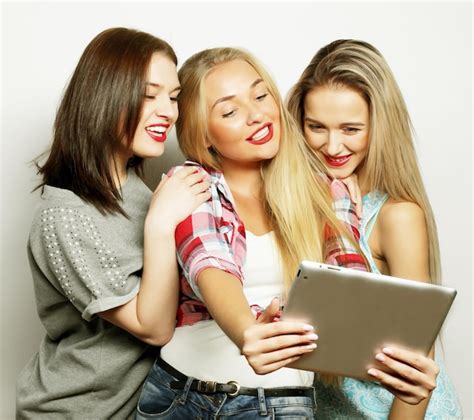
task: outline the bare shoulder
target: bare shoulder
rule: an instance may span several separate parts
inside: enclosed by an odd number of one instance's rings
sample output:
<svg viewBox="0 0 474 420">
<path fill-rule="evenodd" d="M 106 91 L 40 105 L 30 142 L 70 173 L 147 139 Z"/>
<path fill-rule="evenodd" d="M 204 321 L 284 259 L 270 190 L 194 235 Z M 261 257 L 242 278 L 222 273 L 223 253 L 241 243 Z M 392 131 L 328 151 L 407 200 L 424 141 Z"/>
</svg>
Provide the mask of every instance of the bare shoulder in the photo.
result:
<svg viewBox="0 0 474 420">
<path fill-rule="evenodd" d="M 378 220 L 379 228 L 381 252 L 388 265 L 390 273 L 394 276 L 416 280 L 416 279 L 426 281 L 429 277 L 428 253 L 429 253 L 428 235 L 424 212 L 421 207 L 412 202 L 390 200 L 382 208 Z"/>
<path fill-rule="evenodd" d="M 424 212 L 418 204 L 406 201 L 397 201 L 390 198 L 383 206 L 380 212 L 379 219 L 380 227 L 384 230 L 396 228 L 406 230 L 403 228 L 413 228 L 419 225 L 425 226 L 425 217 Z"/>
</svg>

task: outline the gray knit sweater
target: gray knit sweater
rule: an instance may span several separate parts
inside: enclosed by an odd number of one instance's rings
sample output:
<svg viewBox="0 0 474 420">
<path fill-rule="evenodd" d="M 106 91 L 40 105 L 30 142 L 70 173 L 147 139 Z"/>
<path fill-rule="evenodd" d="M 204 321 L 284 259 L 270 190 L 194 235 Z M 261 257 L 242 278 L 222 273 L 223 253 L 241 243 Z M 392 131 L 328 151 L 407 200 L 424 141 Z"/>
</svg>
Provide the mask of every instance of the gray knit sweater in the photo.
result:
<svg viewBox="0 0 474 420">
<path fill-rule="evenodd" d="M 136 405 L 141 386 L 153 362 L 152 349 L 129 334 L 96 316 L 99 312 L 119 306 L 131 300 L 138 292 L 143 262 L 143 226 L 152 193 L 133 171 L 129 171 L 128 179 L 122 189 L 123 207 L 129 216 L 102 214 L 70 191 L 46 186 L 33 219 L 28 244 L 28 252 L 35 292 L 38 314 L 47 332 L 38 351 L 22 371 L 17 382 L 17 419 L 125 419 L 130 417 Z"/>
</svg>

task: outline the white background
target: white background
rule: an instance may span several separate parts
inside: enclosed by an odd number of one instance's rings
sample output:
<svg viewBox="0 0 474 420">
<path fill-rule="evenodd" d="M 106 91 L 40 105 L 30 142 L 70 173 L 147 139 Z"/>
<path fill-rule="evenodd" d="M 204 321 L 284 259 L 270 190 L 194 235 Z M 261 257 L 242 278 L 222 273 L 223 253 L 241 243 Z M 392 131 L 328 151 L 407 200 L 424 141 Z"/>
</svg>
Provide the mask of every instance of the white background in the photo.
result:
<svg viewBox="0 0 474 420">
<path fill-rule="evenodd" d="M 318 48 L 335 39 L 352 38 L 367 40 L 381 50 L 390 64 L 404 94 L 416 130 L 420 164 L 439 228 L 445 284 L 457 288 L 458 295 L 445 325 L 444 342 L 447 369 L 458 390 L 466 418 L 472 418 L 472 200 L 472 116 L 471 90 L 472 56 L 471 45 L 472 5 L 468 3 L 358 3 L 288 3 L 271 2 L 257 3 L 117 3 L 35 3 L 2 4 L 2 123 L 1 178 L 2 182 L 1 321 L 1 419 L 13 419 L 15 377 L 34 353 L 44 332 L 36 314 L 32 285 L 25 249 L 30 222 L 38 194 L 30 192 L 37 181 L 34 169 L 28 162 L 48 147 L 56 107 L 64 87 L 87 43 L 103 29 L 114 26 L 134 27 L 166 39 L 175 49 L 181 63 L 191 54 L 205 48 L 217 46 L 242 46 L 254 53 L 272 72 L 284 96 Z M 160 165 L 166 166 L 180 160 L 173 138 Z M 163 170 L 154 163 L 151 179 Z"/>
</svg>

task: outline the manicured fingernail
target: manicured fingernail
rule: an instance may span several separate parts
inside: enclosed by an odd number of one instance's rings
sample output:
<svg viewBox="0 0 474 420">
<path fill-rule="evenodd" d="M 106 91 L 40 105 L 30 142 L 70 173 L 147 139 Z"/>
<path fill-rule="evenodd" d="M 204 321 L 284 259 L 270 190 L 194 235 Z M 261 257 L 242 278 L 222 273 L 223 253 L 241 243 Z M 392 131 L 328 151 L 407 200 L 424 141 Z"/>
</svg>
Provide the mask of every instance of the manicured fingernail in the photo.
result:
<svg viewBox="0 0 474 420">
<path fill-rule="evenodd" d="M 392 349 L 387 347 L 385 348 L 382 349 L 382 350 L 385 354 L 389 355 L 393 355 L 394 353 Z"/>
<path fill-rule="evenodd" d="M 385 360 L 385 358 L 383 354 L 379 353 L 374 357 L 379 361 L 382 362 L 386 361 Z"/>
<path fill-rule="evenodd" d="M 313 331 L 314 329 L 314 327 L 310 325 L 306 324 L 304 324 L 303 327 L 304 330 L 307 331 Z"/>
<path fill-rule="evenodd" d="M 313 349 L 317 348 L 317 345 L 315 343 L 311 343 L 313 344 L 310 344 L 304 347 L 307 349 Z"/>
<path fill-rule="evenodd" d="M 319 338 L 317 334 L 311 333 L 313 334 L 310 334 L 306 335 L 306 339 L 307 338 L 310 340 L 317 340 Z"/>
<path fill-rule="evenodd" d="M 372 376 L 376 377 L 378 376 L 378 372 L 374 369 L 369 369 L 367 373 Z"/>
</svg>

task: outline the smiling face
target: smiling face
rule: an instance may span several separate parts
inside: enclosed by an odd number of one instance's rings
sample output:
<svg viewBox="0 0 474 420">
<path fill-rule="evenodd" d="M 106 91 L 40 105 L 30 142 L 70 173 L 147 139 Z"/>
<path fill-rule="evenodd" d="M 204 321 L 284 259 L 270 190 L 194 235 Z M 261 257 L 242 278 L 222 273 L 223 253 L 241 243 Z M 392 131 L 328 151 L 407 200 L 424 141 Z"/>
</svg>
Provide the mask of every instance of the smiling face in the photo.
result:
<svg viewBox="0 0 474 420">
<path fill-rule="evenodd" d="M 264 81 L 254 68 L 244 60 L 234 60 L 219 65 L 212 69 L 204 81 L 204 86 L 208 111 L 208 134 L 207 145 L 216 149 L 219 154 L 222 165 L 231 162 L 260 165 L 262 161 L 272 159 L 278 152 L 280 140 L 280 114 L 278 105 L 268 89 Z"/>
<path fill-rule="evenodd" d="M 358 173 L 362 169 L 363 163 L 368 151 L 370 118 L 368 105 L 364 98 L 358 91 L 342 86 L 323 86 L 312 89 L 306 96 L 304 102 L 304 135 L 315 152 L 319 153 L 329 172 L 334 177 L 344 179 L 354 173 Z"/>
<path fill-rule="evenodd" d="M 177 74 L 176 65 L 167 57 L 160 53 L 154 53 L 149 64 L 146 81 L 146 91 L 141 113 L 141 117 L 133 139 L 131 152 L 135 155 L 145 158 L 160 156 L 164 151 L 164 143 L 178 116 L 177 96 L 180 90 L 180 86 Z"/>
</svg>

